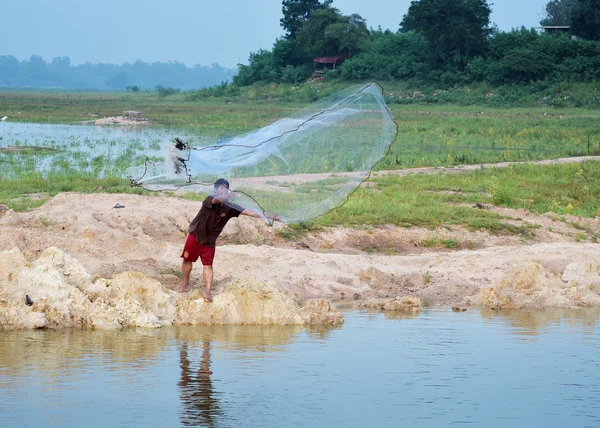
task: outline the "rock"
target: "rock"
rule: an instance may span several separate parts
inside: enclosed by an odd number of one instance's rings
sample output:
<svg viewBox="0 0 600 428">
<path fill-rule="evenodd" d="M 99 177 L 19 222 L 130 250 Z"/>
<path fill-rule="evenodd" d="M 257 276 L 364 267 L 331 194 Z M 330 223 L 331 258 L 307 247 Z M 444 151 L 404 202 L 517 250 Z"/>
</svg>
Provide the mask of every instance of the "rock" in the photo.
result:
<svg viewBox="0 0 600 428">
<path fill-rule="evenodd" d="M 454 312 L 463 312 L 467 311 L 467 308 L 464 307 L 454 306 L 452 308 L 453 313 Z"/>
<path fill-rule="evenodd" d="M 590 264 L 570 264 L 563 274 L 562 278 L 550 272 L 538 263 L 533 263 L 527 266 L 519 268 L 509 273 L 494 286 L 483 288 L 477 295 L 465 298 L 462 304 L 469 305 L 478 305 L 498 309 L 531 308 L 540 308 L 549 307 L 564 308 L 600 305 L 600 295 L 595 293 L 594 283 L 589 279 L 594 277 L 594 267 Z M 568 283 L 562 280 L 568 278 Z"/>
<path fill-rule="evenodd" d="M 327 300 L 323 299 L 312 299 L 306 301 L 303 306 L 303 317 L 306 324 L 315 325 L 335 325 L 343 323 L 344 319 L 343 315 Z"/>
<path fill-rule="evenodd" d="M 327 301 L 323 300 L 307 301 L 303 308 L 295 296 L 281 291 L 274 282 L 250 281 L 234 283 L 221 293 L 213 296 L 213 303 L 206 303 L 198 291 L 193 292 L 188 296 L 183 296 L 178 300 L 179 315 L 177 323 L 194 325 L 199 324 L 207 325 L 222 324 L 264 324 L 292 325 L 315 324 L 336 324 L 343 321 L 343 315 Z"/>
<path fill-rule="evenodd" d="M 418 313 L 422 308 L 422 303 L 419 297 L 407 296 L 402 297 L 370 299 L 361 304 L 360 307 L 371 309 L 375 309 L 389 311 L 394 311 L 410 313 Z"/>
<path fill-rule="evenodd" d="M 575 285 L 575 283 L 579 285 L 586 285 L 588 286 L 600 283 L 600 276 L 598 272 L 598 264 L 590 260 L 580 262 L 575 262 L 568 265 L 565 269 L 562 275 L 562 280 L 570 284 Z"/>
<path fill-rule="evenodd" d="M 0 253 L 0 329 L 54 328 L 83 326 L 105 329 L 113 329 L 127 327 L 157 327 L 176 324 L 326 324 L 331 325 L 343 322 L 343 315 L 326 300 L 307 301 L 302 307 L 295 295 L 283 292 L 274 283 L 251 280 L 234 283 L 215 296 L 213 303 L 207 304 L 199 291 L 183 294 L 169 290 L 157 281 L 141 273 L 133 271 L 123 272 L 110 279 L 98 278 L 94 281 L 78 261 L 57 248 L 51 247 L 42 252 L 36 262 L 28 263 L 17 247 L 11 250 Z"/>
</svg>

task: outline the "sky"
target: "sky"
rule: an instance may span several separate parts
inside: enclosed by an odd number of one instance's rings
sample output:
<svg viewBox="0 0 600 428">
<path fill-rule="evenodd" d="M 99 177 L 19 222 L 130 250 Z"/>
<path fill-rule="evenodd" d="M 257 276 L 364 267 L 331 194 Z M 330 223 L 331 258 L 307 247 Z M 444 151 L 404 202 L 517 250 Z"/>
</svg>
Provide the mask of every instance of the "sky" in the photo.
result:
<svg viewBox="0 0 600 428">
<path fill-rule="evenodd" d="M 139 60 L 146 62 L 180 61 L 188 66 L 217 64 L 233 68 L 239 63 L 247 64 L 249 54 L 260 49 L 270 50 L 276 38 L 284 35 L 279 23 L 282 13 L 281 0 L 104 0 L 97 2 L 77 0 L 9 0 L 0 2 L 0 55 L 12 55 L 23 61 L 37 54 L 49 62 L 56 56 L 69 56 L 73 65 L 87 62 L 119 64 Z M 368 27 L 397 30 L 411 0 L 334 0 L 333 5 L 346 15 L 356 13 L 366 19 Z M 523 26 L 528 28 L 538 25 L 548 0 L 487 0 L 493 9 L 491 21 L 504 31 Z"/>
</svg>

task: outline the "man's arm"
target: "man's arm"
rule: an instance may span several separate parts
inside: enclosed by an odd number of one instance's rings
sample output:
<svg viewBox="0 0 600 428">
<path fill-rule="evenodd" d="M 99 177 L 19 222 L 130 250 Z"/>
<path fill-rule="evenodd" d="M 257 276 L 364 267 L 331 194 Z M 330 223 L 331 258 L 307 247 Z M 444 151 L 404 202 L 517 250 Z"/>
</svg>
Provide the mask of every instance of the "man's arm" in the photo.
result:
<svg viewBox="0 0 600 428">
<path fill-rule="evenodd" d="M 253 209 L 245 209 L 239 214 L 249 216 L 262 219 L 265 217 L 268 219 L 275 221 L 279 221 L 280 220 L 280 216 L 263 212 Z"/>
</svg>

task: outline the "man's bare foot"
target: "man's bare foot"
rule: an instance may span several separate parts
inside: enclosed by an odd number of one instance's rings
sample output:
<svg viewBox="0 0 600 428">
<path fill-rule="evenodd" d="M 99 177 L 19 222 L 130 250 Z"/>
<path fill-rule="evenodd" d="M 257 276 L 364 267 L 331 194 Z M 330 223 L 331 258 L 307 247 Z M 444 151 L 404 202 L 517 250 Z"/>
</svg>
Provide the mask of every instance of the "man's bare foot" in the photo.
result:
<svg viewBox="0 0 600 428">
<path fill-rule="evenodd" d="M 178 289 L 179 292 L 186 292 L 190 291 L 190 287 L 189 284 L 182 284 Z"/>
<path fill-rule="evenodd" d="M 208 302 L 212 302 L 213 300 L 212 296 L 210 292 L 206 293 L 205 294 L 205 301 Z"/>
</svg>

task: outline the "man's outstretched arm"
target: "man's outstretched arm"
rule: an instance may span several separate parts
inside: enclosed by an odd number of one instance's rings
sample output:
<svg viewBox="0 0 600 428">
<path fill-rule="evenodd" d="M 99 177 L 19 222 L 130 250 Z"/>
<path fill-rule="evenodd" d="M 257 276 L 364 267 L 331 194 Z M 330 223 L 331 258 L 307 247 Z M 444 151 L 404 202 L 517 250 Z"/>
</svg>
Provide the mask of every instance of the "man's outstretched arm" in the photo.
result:
<svg viewBox="0 0 600 428">
<path fill-rule="evenodd" d="M 265 217 L 268 219 L 275 221 L 279 221 L 280 220 L 280 216 L 259 211 L 255 209 L 245 209 L 239 214 L 249 216 L 262 219 Z"/>
</svg>

